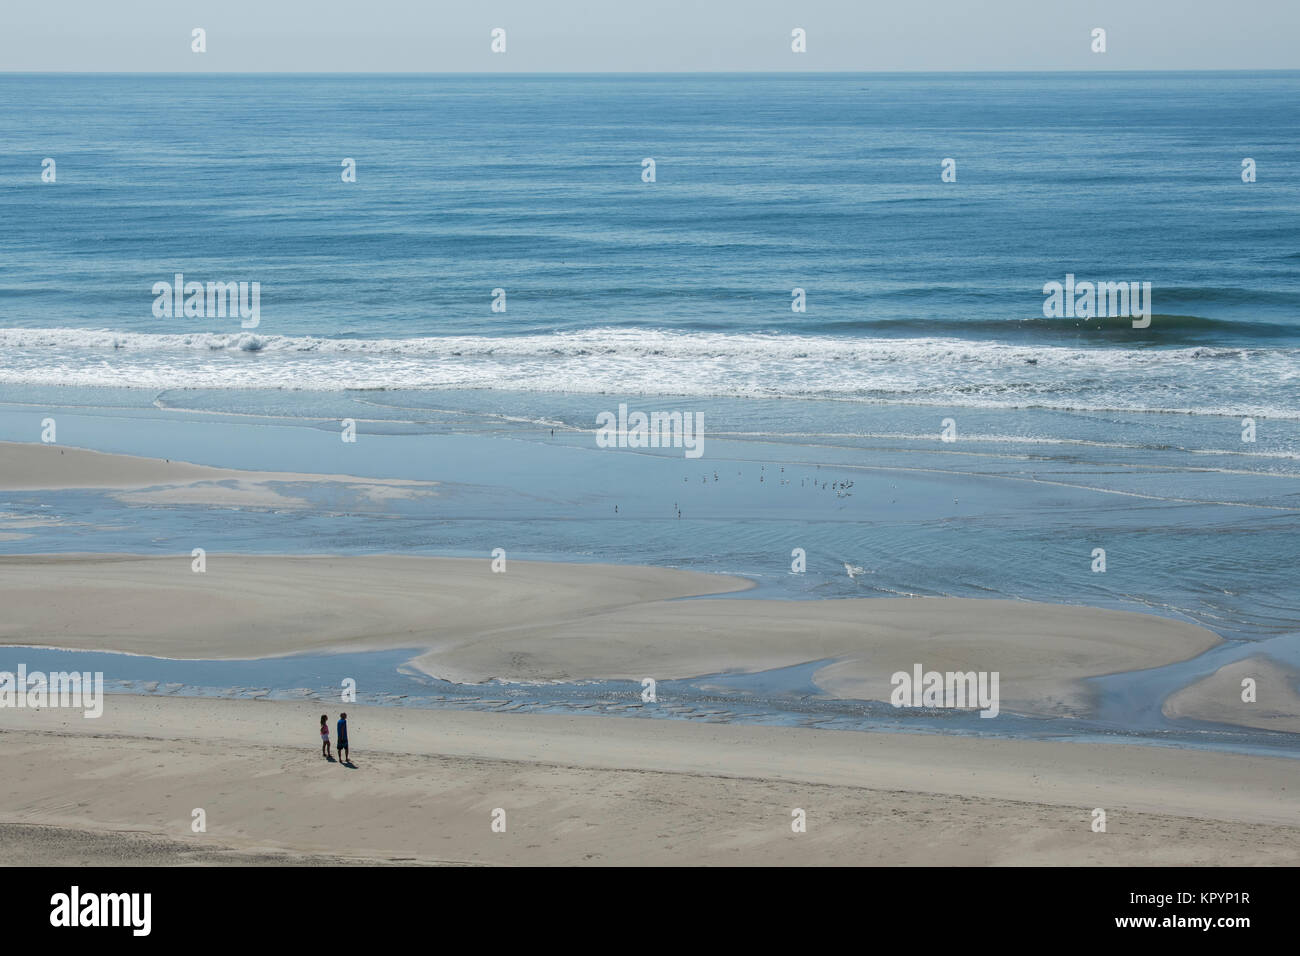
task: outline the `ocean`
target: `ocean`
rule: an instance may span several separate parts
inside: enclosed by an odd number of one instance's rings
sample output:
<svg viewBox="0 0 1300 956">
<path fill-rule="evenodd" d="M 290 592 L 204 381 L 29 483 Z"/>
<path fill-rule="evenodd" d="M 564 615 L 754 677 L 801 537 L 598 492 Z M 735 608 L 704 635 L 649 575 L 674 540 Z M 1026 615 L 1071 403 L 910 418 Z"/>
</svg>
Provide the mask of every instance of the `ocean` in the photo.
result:
<svg viewBox="0 0 1300 956">
<path fill-rule="evenodd" d="M 197 539 L 210 551 L 486 555 L 500 545 L 519 558 L 652 564 L 742 574 L 760 582 L 754 595 L 800 598 L 917 595 L 1012 598 L 1122 608 L 1193 620 L 1228 638 L 1235 650 L 1300 663 L 1300 592 L 1293 570 L 1300 509 L 1300 73 L 377 76 L 0 75 L 0 440 L 35 441 L 53 416 L 63 444 L 231 467 L 430 479 L 445 485 L 437 499 L 370 501 L 337 486 L 294 488 L 314 506 L 296 510 L 136 505 L 104 491 L 0 492 L 0 553 L 74 551 L 188 552 Z M 596 417 L 619 406 L 702 415 L 705 451 L 597 448 Z M 156 284 L 184 281 L 259 283 L 259 321 L 156 313 Z M 1149 317 L 1046 316 L 1044 287 L 1051 283 L 1149 283 Z M 357 444 L 338 441 L 341 420 L 356 422 Z M 790 573 L 794 549 L 807 552 L 807 572 Z M 41 182 L 46 157 L 56 161 L 56 182 Z"/>
<path fill-rule="evenodd" d="M 958 407 L 1253 414 L 1294 422 L 1297 403 L 1277 386 L 1295 382 L 1300 281 L 1300 73 L 1263 74 L 391 77 L 4 76 L 0 296 L 4 384 L 192 389 L 466 389 L 829 399 Z M 1101 282 L 1150 282 L 1153 318 L 1144 331 L 1125 321 L 1044 318 L 1042 286 L 1070 275 Z M 262 319 L 253 331 L 236 321 L 154 316 L 152 286 L 179 273 L 195 281 L 259 281 Z M 57 160 L 57 183 L 41 185 L 42 158 Z M 1258 181 L 1242 183 L 1242 158 L 1256 160 Z M 791 312 L 791 289 L 806 290 L 806 312 Z M 342 159 L 356 160 L 356 183 L 342 183 Z M 956 160 L 956 182 L 941 182 L 942 160 Z M 642 182 L 642 159 L 656 160 L 656 182 Z M 505 290 L 506 312 L 492 312 L 493 289 Z"/>
</svg>

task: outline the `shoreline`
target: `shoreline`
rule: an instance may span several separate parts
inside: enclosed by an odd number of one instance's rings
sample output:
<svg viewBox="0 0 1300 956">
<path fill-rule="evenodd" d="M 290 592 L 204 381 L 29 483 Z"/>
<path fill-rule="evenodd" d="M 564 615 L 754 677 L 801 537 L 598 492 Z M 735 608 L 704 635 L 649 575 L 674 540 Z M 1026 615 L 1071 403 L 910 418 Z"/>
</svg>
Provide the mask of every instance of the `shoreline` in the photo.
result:
<svg viewBox="0 0 1300 956">
<path fill-rule="evenodd" d="M 963 710 L 894 708 L 881 703 L 835 698 L 819 692 L 810 700 L 801 683 L 822 666 L 819 662 L 769 672 L 720 674 L 658 683 L 655 702 L 641 699 L 643 686 L 634 681 L 456 683 L 414 675 L 406 666 L 420 649 L 405 648 L 397 651 L 317 653 L 234 661 L 162 659 L 113 651 L 83 651 L 8 645 L 0 648 L 0 672 L 25 667 L 28 675 L 119 673 L 104 681 L 102 701 L 122 696 L 164 700 L 260 701 L 330 706 L 340 692 L 320 674 L 347 674 L 358 683 L 358 704 L 390 710 L 589 717 L 896 735 L 937 735 L 963 739 L 994 739 L 1157 747 L 1300 760 L 1291 726 L 1271 720 L 1235 723 L 1231 716 L 1164 707 L 1169 725 L 1136 733 L 1113 717 L 1054 719 L 1008 713 L 1003 720 L 985 722 L 973 708 Z M 115 672 L 112 659 L 137 658 L 145 670 L 127 675 L 128 665 Z M 1201 700 L 1200 682 L 1188 683 L 1193 701 Z M 22 664 L 13 664 L 11 652 L 21 652 Z M 15 709 L 38 705 L 14 702 Z"/>
<path fill-rule="evenodd" d="M 850 702 L 888 702 L 898 672 L 999 674 L 1000 712 L 1043 718 L 1087 718 L 1096 714 L 1107 679 L 1194 661 L 1226 643 L 1217 634 L 1173 616 L 994 597 L 781 597 L 774 580 L 623 563 L 582 564 L 490 558 L 499 540 L 488 539 L 481 558 L 418 557 L 396 553 L 361 556 L 206 552 L 201 574 L 189 555 L 55 553 L 0 555 L 0 596 L 9 612 L 0 623 L 0 644 L 120 653 L 160 660 L 276 660 L 302 654 L 329 654 L 417 648 L 409 664 L 427 676 L 456 683 L 571 684 L 589 681 L 687 680 L 720 675 L 754 675 L 822 662 L 809 676 L 811 692 Z M 241 471 L 35 444 L 0 443 L 5 467 L 0 490 L 37 480 L 42 487 L 89 488 L 116 479 L 117 498 L 131 509 L 167 502 L 183 508 L 236 491 L 246 502 L 287 499 L 275 488 L 284 480 L 328 482 L 340 476 Z M 1214 683 L 1189 679 L 1159 692 L 1172 700 L 1161 720 L 1206 717 L 1230 727 L 1266 729 L 1297 726 L 1286 713 L 1300 713 L 1300 697 L 1274 704 L 1265 726 Z M 389 494 L 401 481 L 432 502 L 449 501 L 434 481 L 351 478 L 353 501 Z"/>
<path fill-rule="evenodd" d="M 112 453 L 54 443 L 0 441 L 0 455 L 4 456 L 5 468 L 0 477 L 0 491 L 21 490 L 138 490 L 162 486 L 171 487 L 232 481 L 263 483 L 328 482 L 396 487 L 413 486 L 432 488 L 439 483 L 415 479 L 298 472 L 255 471 L 196 464 L 186 461 Z"/>
</svg>

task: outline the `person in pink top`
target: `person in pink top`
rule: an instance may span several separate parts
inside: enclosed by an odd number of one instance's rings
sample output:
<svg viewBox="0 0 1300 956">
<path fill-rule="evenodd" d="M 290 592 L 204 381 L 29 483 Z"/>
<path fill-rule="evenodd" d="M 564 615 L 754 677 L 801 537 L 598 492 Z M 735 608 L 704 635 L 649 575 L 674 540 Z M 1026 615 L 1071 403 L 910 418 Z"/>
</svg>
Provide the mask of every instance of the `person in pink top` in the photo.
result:
<svg viewBox="0 0 1300 956">
<path fill-rule="evenodd" d="M 330 758 L 330 740 L 328 726 L 328 715 L 322 715 L 320 722 L 320 733 L 322 744 L 322 756 L 328 759 Z"/>
</svg>

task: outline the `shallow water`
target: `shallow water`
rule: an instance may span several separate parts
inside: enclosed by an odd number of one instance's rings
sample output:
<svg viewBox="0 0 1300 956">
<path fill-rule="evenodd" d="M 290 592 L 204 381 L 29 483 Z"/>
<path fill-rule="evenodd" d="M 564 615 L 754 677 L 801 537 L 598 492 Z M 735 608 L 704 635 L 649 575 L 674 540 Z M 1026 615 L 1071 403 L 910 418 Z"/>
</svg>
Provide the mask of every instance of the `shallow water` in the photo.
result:
<svg viewBox="0 0 1300 956">
<path fill-rule="evenodd" d="M 1289 734 L 1250 731 L 1194 721 L 1172 722 L 1146 712 L 1139 716 L 1140 699 L 1115 688 L 1109 679 L 1100 682 L 1102 716 L 1095 720 L 1031 718 L 1004 712 L 982 719 L 976 712 L 935 709 L 897 709 L 886 703 L 845 700 L 828 696 L 814 685 L 811 676 L 830 660 L 753 673 L 706 675 L 689 679 L 656 681 L 656 701 L 643 701 L 640 681 L 589 681 L 558 683 L 516 683 L 493 680 L 478 684 L 457 684 L 428 676 L 406 665 L 420 650 L 308 655 L 256 660 L 172 660 L 121 654 L 7 646 L 0 651 L 0 671 L 16 672 L 20 662 L 31 672 L 75 671 L 104 674 L 107 711 L 113 694 L 297 701 L 304 703 L 304 740 L 314 742 L 316 710 L 334 711 L 348 704 L 340 699 L 344 679 L 356 681 L 356 704 L 528 714 L 562 714 L 813 728 L 828 730 L 927 733 L 1076 741 L 1141 743 L 1300 758 Z"/>
</svg>

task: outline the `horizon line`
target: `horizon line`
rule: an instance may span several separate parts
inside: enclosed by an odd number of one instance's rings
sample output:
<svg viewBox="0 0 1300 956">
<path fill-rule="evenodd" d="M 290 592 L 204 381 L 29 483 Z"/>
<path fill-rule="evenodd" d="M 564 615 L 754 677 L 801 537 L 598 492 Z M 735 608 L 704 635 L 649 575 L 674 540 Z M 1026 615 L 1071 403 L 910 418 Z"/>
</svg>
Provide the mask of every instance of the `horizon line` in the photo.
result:
<svg viewBox="0 0 1300 956">
<path fill-rule="evenodd" d="M 137 70 L 0 70 L 0 75 L 15 76 L 268 76 L 466 76 L 483 77 L 564 76 L 884 76 L 945 75 L 960 76 L 983 75 L 1064 75 L 1233 74 L 1300 73 L 1300 66 L 1292 67 L 1195 69 L 1185 68 L 1145 69 L 1014 69 L 918 70 L 665 70 L 658 71 L 556 70 L 371 71 L 367 70 L 215 70 L 193 71 Z"/>
</svg>

